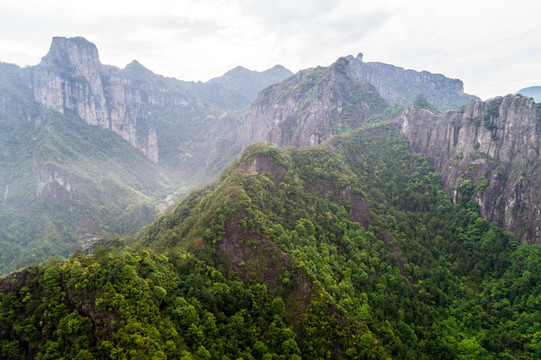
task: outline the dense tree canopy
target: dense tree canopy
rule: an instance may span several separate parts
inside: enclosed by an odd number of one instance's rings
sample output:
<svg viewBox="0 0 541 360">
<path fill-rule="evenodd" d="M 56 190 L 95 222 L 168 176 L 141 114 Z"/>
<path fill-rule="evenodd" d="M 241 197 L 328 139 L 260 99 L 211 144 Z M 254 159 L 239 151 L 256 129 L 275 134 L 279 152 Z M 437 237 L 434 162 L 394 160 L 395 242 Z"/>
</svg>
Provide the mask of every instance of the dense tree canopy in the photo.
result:
<svg viewBox="0 0 541 360">
<path fill-rule="evenodd" d="M 473 184 L 461 184 L 456 204 L 442 192 L 441 179 L 424 157 L 409 153 L 407 141 L 390 127 L 379 125 L 346 134 L 325 145 L 303 149 L 281 149 L 269 144 L 252 144 L 216 183 L 191 194 L 133 238 L 105 238 L 90 256 L 79 252 L 64 261 L 52 261 L 47 266 L 32 267 L 0 280 L 0 342 L 2 358 L 77 359 L 107 358 L 254 359 L 390 359 L 534 359 L 541 356 L 541 248 L 519 244 L 513 236 L 480 218 L 478 205 L 470 201 Z"/>
</svg>

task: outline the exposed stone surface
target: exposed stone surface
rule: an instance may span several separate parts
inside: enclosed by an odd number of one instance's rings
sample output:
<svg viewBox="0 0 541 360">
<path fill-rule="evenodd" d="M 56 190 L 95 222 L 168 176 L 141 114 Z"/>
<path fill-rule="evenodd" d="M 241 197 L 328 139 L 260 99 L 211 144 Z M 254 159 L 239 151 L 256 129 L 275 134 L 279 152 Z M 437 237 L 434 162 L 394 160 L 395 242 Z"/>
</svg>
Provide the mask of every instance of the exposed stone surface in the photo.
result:
<svg viewBox="0 0 541 360">
<path fill-rule="evenodd" d="M 462 105 L 466 104 L 473 99 L 479 99 L 475 96 L 464 93 L 463 84 L 461 80 L 448 78 L 441 74 L 435 74 L 425 71 L 407 70 L 403 68 L 378 62 L 363 62 L 361 53 L 356 57 L 348 56 L 352 75 L 355 79 L 367 82 L 371 84 L 377 89 L 381 96 L 389 101 L 399 103 L 406 106 L 412 103 L 418 94 L 422 94 L 433 104 L 440 110 L 448 110 L 455 109 Z"/>
<path fill-rule="evenodd" d="M 402 132 L 408 137 L 412 151 L 424 153 L 442 175 L 445 192 L 456 199 L 457 194 L 455 189 L 467 179 L 471 180 L 473 187 L 473 200 L 480 205 L 482 216 L 513 232 L 524 242 L 535 242 L 541 245 L 541 163 L 540 159 L 541 143 L 541 109 L 532 99 L 520 96 L 506 96 L 484 102 L 476 101 L 438 117 L 429 111 L 413 107 L 408 108 L 397 120 Z"/>
<path fill-rule="evenodd" d="M 99 60 L 98 51 L 95 45 L 80 37 L 70 38 L 54 37 L 48 53 L 37 66 L 24 69 L 27 84 L 32 88 L 35 100 L 47 108 L 62 112 L 71 111 L 85 120 L 88 124 L 95 125 L 115 132 L 154 161 L 159 161 L 156 151 L 156 133 L 152 128 L 147 135 L 154 134 L 154 140 L 149 137 L 137 138 L 137 118 L 145 114 L 141 112 L 142 98 L 141 90 L 134 86 L 124 72 L 117 68 L 102 65 Z M 149 144 L 152 139 L 154 143 L 153 148 L 149 150 Z"/>
<path fill-rule="evenodd" d="M 243 124 L 240 128 L 238 138 L 243 147 L 254 141 L 270 141 L 279 146 L 310 146 L 318 144 L 330 138 L 334 134 L 359 126 L 362 121 L 375 114 L 379 113 L 387 107 L 387 103 L 370 84 L 354 80 L 351 76 L 348 59 L 342 58 L 328 68 L 318 68 L 301 71 L 294 76 L 282 82 L 263 90 L 253 104 Z"/>
<path fill-rule="evenodd" d="M 195 175 L 199 168 L 220 160 L 224 155 L 228 163 L 240 148 L 225 156 L 224 146 L 228 148 L 232 140 L 224 141 L 228 136 L 232 136 L 237 125 L 236 112 L 247 107 L 259 91 L 270 84 L 290 76 L 291 72 L 280 65 L 263 72 L 258 72 L 237 68 L 206 83 L 186 82 L 157 75 L 135 60 L 122 69 L 101 64 L 96 46 L 82 37 L 70 38 L 54 37 L 48 53 L 38 65 L 23 69 L 23 80 L 32 91 L 35 100 L 44 107 L 63 113 L 73 112 L 88 123 L 115 132 L 154 162 L 176 171 L 183 169 L 185 176 Z M 218 166 L 217 171 L 223 168 Z"/>
</svg>

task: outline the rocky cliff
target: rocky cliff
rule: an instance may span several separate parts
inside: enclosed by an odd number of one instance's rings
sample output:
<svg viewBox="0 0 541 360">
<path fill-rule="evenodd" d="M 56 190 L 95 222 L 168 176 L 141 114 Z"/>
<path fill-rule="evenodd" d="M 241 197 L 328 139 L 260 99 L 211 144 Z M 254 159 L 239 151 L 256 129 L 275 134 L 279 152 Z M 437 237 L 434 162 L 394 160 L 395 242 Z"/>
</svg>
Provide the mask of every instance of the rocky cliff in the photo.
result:
<svg viewBox="0 0 541 360">
<path fill-rule="evenodd" d="M 349 61 L 345 58 L 341 58 L 329 67 L 320 67 L 301 71 L 291 78 L 269 87 L 262 91 L 252 105 L 243 125 L 239 129 L 239 141 L 243 147 L 254 141 L 270 141 L 280 146 L 309 146 L 318 144 L 328 139 L 333 135 L 358 126 L 371 117 L 384 111 L 388 105 L 373 86 L 365 82 L 359 82 L 352 78 L 349 66 Z"/>
<path fill-rule="evenodd" d="M 147 134 L 137 134 L 137 118 L 145 115 L 142 111 L 142 90 L 134 87 L 132 82 L 120 69 L 102 65 L 99 60 L 98 51 L 95 45 L 80 37 L 70 38 L 54 37 L 48 53 L 37 66 L 26 68 L 24 74 L 28 86 L 32 88 L 35 100 L 47 108 L 63 113 L 70 110 L 81 117 L 89 124 L 113 131 L 141 151 L 154 162 L 158 162 L 158 150 L 155 128 L 148 128 Z M 150 91 L 158 89 L 147 89 Z"/>
<path fill-rule="evenodd" d="M 135 60 L 123 69 L 101 64 L 96 46 L 82 37 L 69 38 L 54 37 L 48 53 L 38 65 L 23 69 L 23 80 L 32 91 L 36 101 L 45 107 L 63 113 L 71 112 L 81 117 L 89 124 L 113 131 L 139 150 L 154 162 L 164 166 L 171 171 L 182 171 L 182 176 L 190 177 L 208 164 L 221 160 L 208 155 L 222 155 L 229 152 L 224 147 L 224 137 L 233 134 L 239 111 L 247 107 L 258 91 L 274 82 L 288 77 L 292 73 L 280 66 L 261 72 L 234 70 L 206 83 L 182 81 L 157 75 Z M 232 155 L 228 154 L 226 161 L 231 160 Z"/>
<path fill-rule="evenodd" d="M 460 197 L 471 198 L 480 206 L 482 216 L 513 232 L 524 242 L 533 242 L 541 244 L 541 194 L 540 190 L 541 166 L 540 156 L 541 148 L 541 108 L 530 98 L 519 96 L 505 96 L 486 101 L 474 101 L 458 109 L 438 116 L 426 110 L 414 107 L 408 108 L 397 120 L 399 126 L 410 142 L 411 150 L 425 154 L 442 175 L 445 192 L 457 201 Z"/>
<path fill-rule="evenodd" d="M 396 102 L 406 106 L 412 103 L 418 94 L 422 94 L 433 104 L 440 110 L 451 110 L 468 103 L 471 99 L 479 99 L 475 96 L 464 93 L 463 84 L 461 80 L 448 78 L 441 74 L 435 74 L 425 71 L 407 70 L 403 68 L 378 62 L 362 62 L 363 54 L 359 53 L 356 57 L 348 56 L 353 77 L 358 80 L 367 82 L 371 84 L 377 89 L 381 96 L 391 102 Z"/>
</svg>

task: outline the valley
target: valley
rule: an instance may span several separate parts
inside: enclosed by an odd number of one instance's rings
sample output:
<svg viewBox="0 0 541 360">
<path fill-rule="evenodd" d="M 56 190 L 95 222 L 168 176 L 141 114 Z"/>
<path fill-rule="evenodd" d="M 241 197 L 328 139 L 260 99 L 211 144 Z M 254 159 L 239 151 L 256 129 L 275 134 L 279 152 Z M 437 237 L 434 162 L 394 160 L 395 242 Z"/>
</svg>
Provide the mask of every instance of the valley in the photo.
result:
<svg viewBox="0 0 541 360">
<path fill-rule="evenodd" d="M 541 106 L 526 95 L 509 95 L 483 101 L 464 92 L 461 80 L 381 63 L 363 63 L 363 55 L 341 57 L 333 63 L 293 73 L 279 65 L 260 73 L 239 67 L 207 82 L 186 82 L 156 75 L 135 60 L 123 69 L 101 64 L 94 44 L 79 38 L 54 38 L 49 53 L 33 68 L 0 63 L 0 190 L 0 249 L 0 328 L 0 358 L 11 359 L 321 359 L 535 359 L 541 356 L 541 240 L 539 232 L 539 173 Z"/>
</svg>

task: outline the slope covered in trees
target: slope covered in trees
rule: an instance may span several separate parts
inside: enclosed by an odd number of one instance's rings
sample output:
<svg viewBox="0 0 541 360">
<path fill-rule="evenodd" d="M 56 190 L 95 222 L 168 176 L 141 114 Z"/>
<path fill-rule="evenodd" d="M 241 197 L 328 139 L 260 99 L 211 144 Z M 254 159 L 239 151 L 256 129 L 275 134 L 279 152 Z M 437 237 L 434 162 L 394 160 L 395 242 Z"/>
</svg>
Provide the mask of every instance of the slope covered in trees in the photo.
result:
<svg viewBox="0 0 541 360">
<path fill-rule="evenodd" d="M 281 149 L 269 144 L 254 144 L 213 184 L 194 192 L 132 238 L 107 238 L 88 255 L 76 253 L 68 260 L 18 272 L 0 280 L 0 346 L 2 358 L 138 358 L 237 359 L 401 358 L 406 359 L 535 359 L 541 355 L 540 299 L 541 251 L 537 246 L 519 245 L 515 237 L 480 218 L 478 206 L 470 202 L 463 188 L 456 204 L 443 194 L 440 177 L 422 156 L 410 154 L 407 142 L 394 128 L 380 125 L 357 130 L 334 139 L 331 143 L 304 149 Z"/>
</svg>

